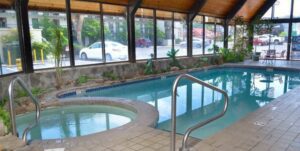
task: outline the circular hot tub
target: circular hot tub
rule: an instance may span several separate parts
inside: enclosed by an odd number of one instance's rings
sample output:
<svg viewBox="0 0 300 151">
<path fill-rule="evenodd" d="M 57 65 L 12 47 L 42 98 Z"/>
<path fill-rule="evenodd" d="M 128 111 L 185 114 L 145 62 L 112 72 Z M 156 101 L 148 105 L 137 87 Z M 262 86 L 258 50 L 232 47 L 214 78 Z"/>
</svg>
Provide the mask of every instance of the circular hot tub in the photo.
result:
<svg viewBox="0 0 300 151">
<path fill-rule="evenodd" d="M 101 132 L 118 127 L 126 124 L 132 121 L 136 118 L 136 113 L 132 111 L 119 107 L 107 105 L 102 105 L 95 104 L 91 105 L 70 105 L 54 107 L 47 108 L 41 112 L 40 120 L 39 124 L 30 131 L 27 136 L 27 140 L 37 140 L 60 139 L 69 138 L 81 136 Z M 35 112 L 31 112 L 22 115 L 18 115 L 16 120 L 18 133 L 21 135 L 25 128 L 34 121 L 35 117 Z"/>
</svg>

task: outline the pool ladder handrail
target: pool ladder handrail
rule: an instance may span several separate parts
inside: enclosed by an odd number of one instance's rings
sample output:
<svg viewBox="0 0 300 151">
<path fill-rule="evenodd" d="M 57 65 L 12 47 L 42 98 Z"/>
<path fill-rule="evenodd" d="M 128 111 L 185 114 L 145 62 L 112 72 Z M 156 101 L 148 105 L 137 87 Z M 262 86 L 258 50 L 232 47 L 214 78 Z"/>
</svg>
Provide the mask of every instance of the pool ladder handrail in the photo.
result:
<svg viewBox="0 0 300 151">
<path fill-rule="evenodd" d="M 9 109 L 11 122 L 12 134 L 18 137 L 18 133 L 16 127 L 16 118 L 14 106 L 14 89 L 15 83 L 18 83 L 25 91 L 29 96 L 35 105 L 36 116 L 35 117 L 35 122 L 29 125 L 24 131 L 22 135 L 22 139 L 27 145 L 27 135 L 29 131 L 33 128 L 39 123 L 40 115 L 40 109 L 39 100 L 34 96 L 21 78 L 17 77 L 11 81 L 9 85 L 8 91 L 9 95 Z"/>
<path fill-rule="evenodd" d="M 184 137 L 182 143 L 182 150 L 188 150 L 187 143 L 189 136 L 193 131 L 211 122 L 220 118 L 226 113 L 228 106 L 229 99 L 228 95 L 224 90 L 220 89 L 217 87 L 203 81 L 199 79 L 188 74 L 180 74 L 175 80 L 173 84 L 172 91 L 172 100 L 171 117 L 172 123 L 171 138 L 170 149 L 171 151 L 175 151 L 176 145 L 176 103 L 177 99 L 176 98 L 177 94 L 177 90 L 178 84 L 181 79 L 185 78 L 189 80 L 197 83 L 204 86 L 216 91 L 217 91 L 224 95 L 225 99 L 225 102 L 223 110 L 221 113 L 211 118 L 197 124 L 187 129 L 187 130 L 184 135 Z"/>
</svg>

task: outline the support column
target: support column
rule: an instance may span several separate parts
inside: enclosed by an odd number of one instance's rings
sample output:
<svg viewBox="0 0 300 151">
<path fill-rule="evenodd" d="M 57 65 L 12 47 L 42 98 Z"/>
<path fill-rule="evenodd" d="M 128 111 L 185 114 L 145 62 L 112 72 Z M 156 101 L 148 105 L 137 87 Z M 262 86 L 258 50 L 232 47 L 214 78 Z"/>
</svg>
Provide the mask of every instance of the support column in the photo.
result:
<svg viewBox="0 0 300 151">
<path fill-rule="evenodd" d="M 135 14 L 137 10 L 142 2 L 142 0 L 133 0 L 135 1 L 131 1 L 129 6 L 127 10 L 128 12 L 127 18 L 128 34 L 128 48 L 129 62 L 134 63 L 136 62 L 136 57 L 135 40 L 135 22 L 134 17 L 135 19 Z"/>
<path fill-rule="evenodd" d="M 30 29 L 29 25 L 28 8 L 28 4 L 29 0 L 16 0 L 15 3 L 15 8 L 17 19 L 17 23 L 19 36 L 20 50 L 21 54 L 22 68 L 24 73 L 33 73 L 33 62 L 31 50 L 31 46 Z"/>
<path fill-rule="evenodd" d="M 228 25 L 228 21 L 226 19 L 224 22 L 224 48 L 228 48 L 228 29 L 229 29 Z"/>
<path fill-rule="evenodd" d="M 74 48 L 73 45 L 73 37 L 72 26 L 71 11 L 70 0 L 66 0 L 66 12 L 67 22 L 68 38 L 69 55 L 70 59 L 70 66 L 73 67 L 75 66 Z"/>
<path fill-rule="evenodd" d="M 193 53 L 193 47 L 192 40 L 193 34 L 192 29 L 193 31 L 193 20 L 190 20 L 190 14 L 188 14 L 187 21 L 187 55 L 188 57 L 192 57 Z"/>
</svg>

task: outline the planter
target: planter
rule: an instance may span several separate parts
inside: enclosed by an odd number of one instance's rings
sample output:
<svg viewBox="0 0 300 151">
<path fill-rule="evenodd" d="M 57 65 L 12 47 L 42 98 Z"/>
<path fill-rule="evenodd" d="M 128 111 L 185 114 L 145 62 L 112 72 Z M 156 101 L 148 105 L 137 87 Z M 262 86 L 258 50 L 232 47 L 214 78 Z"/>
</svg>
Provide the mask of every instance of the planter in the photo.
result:
<svg viewBox="0 0 300 151">
<path fill-rule="evenodd" d="M 253 53 L 252 58 L 253 61 L 259 61 L 260 55 L 262 53 L 258 52 L 254 52 L 256 53 Z"/>
</svg>

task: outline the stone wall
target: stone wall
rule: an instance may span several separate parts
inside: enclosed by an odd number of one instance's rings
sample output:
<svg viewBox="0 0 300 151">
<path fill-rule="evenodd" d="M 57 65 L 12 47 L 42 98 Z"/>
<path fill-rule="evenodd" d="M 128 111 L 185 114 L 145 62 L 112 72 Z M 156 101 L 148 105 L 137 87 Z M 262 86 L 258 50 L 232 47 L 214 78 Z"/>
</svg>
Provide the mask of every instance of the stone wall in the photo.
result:
<svg viewBox="0 0 300 151">
<path fill-rule="evenodd" d="M 88 66 L 69 68 L 63 69 L 63 77 L 65 84 L 75 80 L 84 75 L 90 77 L 95 78 L 99 78 L 99 79 L 103 78 L 102 75 L 103 72 L 112 71 L 119 77 L 123 79 L 134 78 L 132 77 L 143 75 L 143 72 L 146 61 L 139 61 L 136 63 L 120 63 L 100 65 Z M 0 78 L 0 98 L 7 94 L 7 89 L 10 81 L 17 76 L 21 77 L 28 85 L 30 87 L 38 87 L 51 89 L 55 88 L 55 69 L 50 69 L 48 70 L 36 71 L 35 73 L 27 74 L 18 74 L 4 77 Z M 178 58 L 181 64 L 187 67 L 194 66 L 201 57 L 186 57 Z M 166 70 L 169 66 L 169 59 L 162 59 L 154 61 L 155 66 L 157 70 Z M 205 56 L 209 58 L 208 62 L 212 62 L 211 61 L 212 56 Z"/>
</svg>

